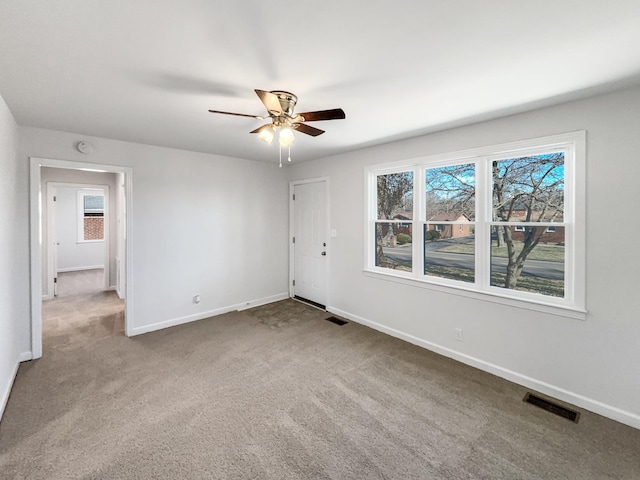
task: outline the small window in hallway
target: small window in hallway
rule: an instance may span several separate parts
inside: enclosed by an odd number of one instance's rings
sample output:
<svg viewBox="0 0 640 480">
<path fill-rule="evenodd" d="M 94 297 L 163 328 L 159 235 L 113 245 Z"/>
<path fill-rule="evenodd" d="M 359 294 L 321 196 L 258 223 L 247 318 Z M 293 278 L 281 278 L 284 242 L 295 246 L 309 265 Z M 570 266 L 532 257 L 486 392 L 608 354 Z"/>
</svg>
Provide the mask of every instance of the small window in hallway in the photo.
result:
<svg viewBox="0 0 640 480">
<path fill-rule="evenodd" d="M 80 193 L 80 202 L 82 227 L 79 231 L 80 235 L 79 242 L 104 241 L 104 195 L 91 194 L 85 193 Z"/>
</svg>

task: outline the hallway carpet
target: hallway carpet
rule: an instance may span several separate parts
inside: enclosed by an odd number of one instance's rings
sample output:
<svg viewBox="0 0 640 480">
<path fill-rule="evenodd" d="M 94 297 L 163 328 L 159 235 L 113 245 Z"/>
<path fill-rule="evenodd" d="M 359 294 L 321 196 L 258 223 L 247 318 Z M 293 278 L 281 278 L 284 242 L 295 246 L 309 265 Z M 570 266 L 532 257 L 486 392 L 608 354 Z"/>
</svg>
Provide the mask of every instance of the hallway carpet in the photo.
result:
<svg viewBox="0 0 640 480">
<path fill-rule="evenodd" d="M 58 291 L 58 298 L 78 295 L 103 291 L 105 283 L 104 278 L 104 269 L 95 269 L 65 272 L 60 272 L 57 275 Z"/>
<path fill-rule="evenodd" d="M 122 336 L 122 315 L 92 318 L 90 323 L 59 321 L 46 330 L 44 358 L 21 365 L 0 429 L 0 477 L 6 479 L 442 479 L 638 479 L 640 472 L 640 431 L 582 410 L 578 425 L 522 401 L 526 389 L 352 322 L 343 326 L 324 320 L 331 315 L 292 300 L 288 300 L 245 311 L 232 313 L 132 338 Z"/>
</svg>

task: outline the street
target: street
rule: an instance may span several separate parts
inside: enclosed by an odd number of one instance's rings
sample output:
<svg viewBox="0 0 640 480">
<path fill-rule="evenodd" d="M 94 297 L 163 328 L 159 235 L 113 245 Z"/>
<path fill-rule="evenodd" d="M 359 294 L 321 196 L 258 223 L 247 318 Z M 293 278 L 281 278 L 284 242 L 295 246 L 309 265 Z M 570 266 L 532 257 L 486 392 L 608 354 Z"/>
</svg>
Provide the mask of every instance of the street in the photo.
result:
<svg viewBox="0 0 640 480">
<path fill-rule="evenodd" d="M 453 253 L 429 250 L 427 253 L 428 256 L 425 262 L 427 266 L 439 266 L 473 270 L 475 261 L 473 255 L 458 253 Z M 522 271 L 522 275 L 553 280 L 564 280 L 564 263 L 538 260 L 527 260 Z M 383 247 L 384 256 L 401 264 L 410 265 L 412 256 L 411 245 L 396 247 Z M 491 263 L 492 271 L 502 272 L 506 271 L 507 259 L 502 257 L 493 257 Z"/>
</svg>

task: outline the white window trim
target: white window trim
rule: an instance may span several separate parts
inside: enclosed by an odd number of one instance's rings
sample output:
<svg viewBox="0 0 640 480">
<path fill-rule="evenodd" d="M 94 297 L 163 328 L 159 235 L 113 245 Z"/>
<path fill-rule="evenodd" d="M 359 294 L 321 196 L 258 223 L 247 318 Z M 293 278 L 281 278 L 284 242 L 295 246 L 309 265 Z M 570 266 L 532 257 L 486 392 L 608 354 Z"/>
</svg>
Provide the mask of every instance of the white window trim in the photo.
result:
<svg viewBox="0 0 640 480">
<path fill-rule="evenodd" d="M 104 207 L 103 218 L 106 223 L 107 209 L 107 197 L 105 190 L 89 189 L 78 189 L 77 194 L 77 244 L 87 244 L 104 243 L 104 236 L 107 230 L 103 230 L 103 239 L 97 240 L 84 240 L 84 196 L 104 196 Z"/>
<path fill-rule="evenodd" d="M 364 271 L 367 276 L 447 293 L 465 296 L 481 300 L 583 320 L 586 318 L 585 280 L 586 245 L 585 238 L 586 132 L 579 131 L 557 135 L 424 157 L 365 167 L 365 248 Z M 565 160 L 565 213 L 564 222 L 553 223 L 558 226 L 565 226 L 566 253 L 565 258 L 565 298 L 557 298 L 484 285 L 470 284 L 434 277 L 425 277 L 422 273 L 422 255 L 420 242 L 413 242 L 413 272 L 405 272 L 375 266 L 375 253 L 372 223 L 377 220 L 376 197 L 377 188 L 376 177 L 381 175 L 412 170 L 414 174 L 414 188 L 416 192 L 424 190 L 424 173 L 426 169 L 447 165 L 451 162 L 487 164 L 487 159 L 495 160 L 512 157 L 522 152 L 527 154 L 546 153 L 551 149 L 570 146 L 569 156 Z M 414 191 L 414 232 L 424 223 L 419 220 L 425 217 L 422 202 L 418 201 Z M 486 181 L 477 186 L 477 198 L 487 198 L 481 189 L 490 184 Z M 481 263 L 486 263 L 486 258 L 476 258 L 476 268 Z M 485 167 L 484 176 L 491 175 Z M 475 225 L 479 225 L 482 219 L 478 218 Z M 483 233 L 476 231 L 476 236 Z M 481 251 L 477 257 L 483 256 Z"/>
</svg>

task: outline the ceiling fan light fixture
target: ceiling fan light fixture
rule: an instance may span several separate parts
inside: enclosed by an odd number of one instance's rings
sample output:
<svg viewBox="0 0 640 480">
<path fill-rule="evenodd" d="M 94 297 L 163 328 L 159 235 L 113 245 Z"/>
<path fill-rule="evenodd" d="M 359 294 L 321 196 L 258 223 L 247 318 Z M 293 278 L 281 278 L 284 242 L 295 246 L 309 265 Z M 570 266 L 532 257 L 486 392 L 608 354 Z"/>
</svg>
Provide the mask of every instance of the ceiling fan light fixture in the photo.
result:
<svg viewBox="0 0 640 480">
<path fill-rule="evenodd" d="M 257 134 L 261 140 L 270 145 L 273 141 L 277 132 L 279 147 L 279 166 L 282 167 L 282 148 L 288 148 L 287 162 L 291 162 L 291 146 L 295 141 L 294 129 L 299 133 L 315 137 L 324 133 L 324 130 L 310 126 L 306 122 L 345 119 L 346 115 L 341 108 L 306 112 L 294 114 L 294 108 L 297 102 L 297 96 L 289 92 L 277 90 L 269 91 L 255 89 L 256 93 L 267 110 L 268 116 L 262 116 L 216 110 L 209 109 L 210 113 L 247 117 L 263 120 L 270 118 L 272 123 L 263 125 L 249 133 Z"/>
<path fill-rule="evenodd" d="M 279 142 L 281 147 L 288 147 L 293 143 L 295 139 L 294 135 L 293 130 L 290 126 L 286 125 L 280 127 L 279 136 Z"/>
<path fill-rule="evenodd" d="M 265 126 L 261 128 L 258 134 L 258 136 L 261 140 L 270 145 L 271 144 L 273 140 L 275 135 L 273 127 L 270 125 L 265 125 Z"/>
</svg>

